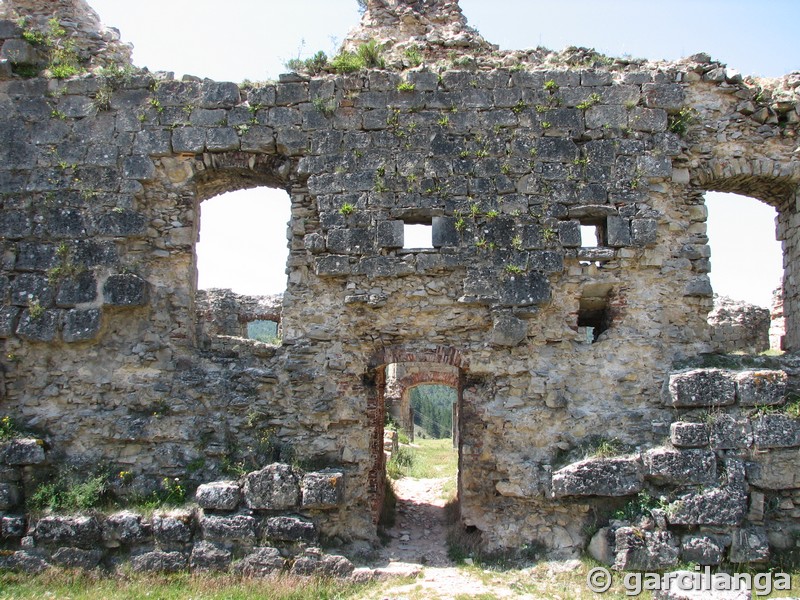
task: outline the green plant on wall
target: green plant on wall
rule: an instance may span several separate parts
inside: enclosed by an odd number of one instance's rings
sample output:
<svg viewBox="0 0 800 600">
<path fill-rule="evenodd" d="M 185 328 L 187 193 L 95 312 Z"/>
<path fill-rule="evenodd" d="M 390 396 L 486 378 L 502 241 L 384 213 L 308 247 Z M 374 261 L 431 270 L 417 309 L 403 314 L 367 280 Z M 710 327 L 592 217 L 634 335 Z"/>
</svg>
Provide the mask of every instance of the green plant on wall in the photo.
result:
<svg viewBox="0 0 800 600">
<path fill-rule="evenodd" d="M 355 205 L 348 202 L 344 202 L 341 206 L 338 211 L 340 215 L 348 216 L 354 213 L 356 208 Z"/>
</svg>

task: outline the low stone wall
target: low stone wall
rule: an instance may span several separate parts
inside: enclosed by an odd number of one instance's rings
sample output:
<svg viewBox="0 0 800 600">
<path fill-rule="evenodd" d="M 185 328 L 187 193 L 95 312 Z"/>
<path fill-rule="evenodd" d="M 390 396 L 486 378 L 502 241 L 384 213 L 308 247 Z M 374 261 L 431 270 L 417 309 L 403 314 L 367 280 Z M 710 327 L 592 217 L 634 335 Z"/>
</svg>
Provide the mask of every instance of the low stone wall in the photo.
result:
<svg viewBox="0 0 800 600">
<path fill-rule="evenodd" d="M 248 338 L 247 323 L 259 320 L 269 320 L 280 324 L 281 319 L 282 295 L 250 296 L 235 293 L 229 289 L 215 289 L 198 290 L 196 297 L 196 316 L 198 331 L 198 339 L 207 339 L 211 337 L 221 335 Z"/>
<path fill-rule="evenodd" d="M 749 353 L 758 353 L 770 349 L 770 328 L 771 318 L 769 309 L 764 308 L 723 296 L 714 296 L 714 309 L 708 314 L 708 322 L 711 327 L 711 344 L 714 351 L 722 353 L 744 352 Z"/>
<path fill-rule="evenodd" d="M 239 481 L 219 481 L 199 486 L 195 495 L 196 505 L 157 511 L 149 517 L 130 509 L 107 514 L 92 510 L 83 514 L 34 516 L 25 512 L 25 500 L 33 491 L 39 469 L 45 468 L 47 460 L 41 439 L 19 438 L 0 444 L 0 567 L 36 573 L 52 565 L 73 568 L 113 568 L 128 561 L 133 571 L 230 571 L 247 575 L 264 575 L 285 571 L 298 575 L 348 576 L 353 570 L 352 562 L 343 557 L 326 555 L 314 546 L 325 538 L 320 524 L 323 513 L 342 509 L 344 502 L 344 472 L 332 469 L 315 472 L 303 472 L 287 464 L 275 463 L 245 475 Z"/>
<path fill-rule="evenodd" d="M 671 373 L 665 391 L 665 402 L 676 410 L 676 420 L 670 424 L 668 444 L 619 456 L 588 458 L 566 466 L 552 473 L 552 497 L 563 499 L 598 497 L 631 497 L 630 502 L 596 533 L 588 548 L 595 558 L 624 570 L 656 570 L 672 568 L 680 561 L 711 565 L 723 563 L 758 563 L 768 561 L 771 549 L 778 551 L 792 548 L 799 529 L 796 518 L 800 511 L 800 478 L 794 466 L 800 454 L 800 421 L 795 400 L 786 404 L 787 374 L 779 370 L 748 370 L 696 369 Z"/>
</svg>

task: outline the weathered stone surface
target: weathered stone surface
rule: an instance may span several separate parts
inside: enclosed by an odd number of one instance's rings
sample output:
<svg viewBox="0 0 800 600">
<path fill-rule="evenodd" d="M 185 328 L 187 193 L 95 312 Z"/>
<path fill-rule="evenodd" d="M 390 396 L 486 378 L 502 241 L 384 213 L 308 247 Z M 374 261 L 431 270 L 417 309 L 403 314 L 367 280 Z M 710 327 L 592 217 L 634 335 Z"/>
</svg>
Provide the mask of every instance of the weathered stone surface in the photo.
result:
<svg viewBox="0 0 800 600">
<path fill-rule="evenodd" d="M 192 524 L 193 516 L 191 512 L 187 511 L 173 511 L 175 512 L 164 514 L 155 514 L 152 519 L 152 530 L 155 538 L 159 545 L 164 549 L 182 548 L 184 544 L 190 542 L 192 538 Z"/>
<path fill-rule="evenodd" d="M 0 482 L 0 511 L 4 511 L 13 510 L 20 502 L 22 498 L 19 488 L 13 484 Z"/>
<path fill-rule="evenodd" d="M 64 341 L 69 343 L 93 340 L 99 336 L 102 322 L 102 312 L 98 309 L 73 309 L 65 312 L 64 317 L 62 336 Z"/>
<path fill-rule="evenodd" d="M 725 550 L 725 546 L 720 539 L 714 536 L 706 535 L 686 535 L 681 538 L 681 558 L 684 562 L 695 563 L 701 565 L 716 565 L 721 563 L 724 557 Z"/>
<path fill-rule="evenodd" d="M 642 457 L 646 476 L 659 484 L 681 485 L 702 484 L 712 484 L 716 478 L 716 458 L 714 452 L 707 450 L 673 450 L 665 448 L 657 448 L 645 452 Z"/>
<path fill-rule="evenodd" d="M 252 517 L 245 515 L 219 516 L 220 515 L 203 515 L 200 519 L 200 526 L 203 537 L 206 541 L 229 542 L 237 541 L 244 544 L 251 545 L 255 544 L 256 538 L 256 520 Z"/>
<path fill-rule="evenodd" d="M 241 499 L 241 491 L 238 483 L 231 481 L 220 481 L 199 486 L 196 491 L 195 498 L 200 508 L 214 510 L 231 511 L 236 509 Z"/>
<path fill-rule="evenodd" d="M 152 551 L 132 557 L 130 562 L 132 570 L 136 572 L 146 572 L 177 573 L 186 570 L 188 566 L 188 561 L 186 555 L 180 552 L 175 551 L 171 552 L 156 551 Z"/>
<path fill-rule="evenodd" d="M 754 370 L 741 372 L 736 375 L 737 395 L 739 403 L 743 406 L 766 406 L 780 404 L 785 400 L 787 377 L 785 371 L 773 370 Z"/>
<path fill-rule="evenodd" d="M 206 541 L 198 541 L 193 547 L 190 558 L 190 566 L 192 571 L 211 571 L 218 572 L 227 571 L 230 566 L 232 558 L 232 553 L 228 550 L 224 548 Z"/>
<path fill-rule="evenodd" d="M 708 429 L 705 423 L 681 422 L 675 422 L 670 425 L 670 441 L 674 446 L 684 448 L 698 448 L 707 446 L 709 442 Z"/>
<path fill-rule="evenodd" d="M 105 546 L 111 548 L 137 543 L 145 539 L 146 535 L 146 531 L 142 523 L 141 515 L 130 511 L 121 511 L 123 512 L 114 513 L 103 519 L 101 523 L 102 535 L 102 539 Z"/>
<path fill-rule="evenodd" d="M 610 566 L 613 565 L 616 559 L 615 548 L 615 532 L 608 527 L 603 527 L 598 530 L 591 539 L 587 549 L 590 556 L 600 563 Z"/>
<path fill-rule="evenodd" d="M 713 417 L 708 425 L 709 429 L 709 443 L 712 449 L 726 449 L 747 448 L 751 446 L 753 442 L 753 436 L 750 422 L 745 419 L 737 419 L 732 416 L 725 414 L 720 414 Z"/>
<path fill-rule="evenodd" d="M 768 309 L 722 296 L 714 296 L 714 309 L 708 314 L 708 323 L 712 328 L 711 333 L 712 341 L 715 351 L 723 353 L 731 353 L 739 351 L 750 353 L 758 353 L 769 349 L 769 339 L 770 313 Z"/>
<path fill-rule="evenodd" d="M 730 373 L 719 369 L 696 369 L 672 374 L 669 378 L 669 393 L 672 406 L 677 407 L 707 407 L 729 405 L 735 403 L 736 385 Z"/>
<path fill-rule="evenodd" d="M 300 501 L 300 488 L 297 476 L 289 465 L 274 463 L 259 471 L 247 474 L 244 479 L 243 494 L 248 508 L 257 509 L 282 510 L 297 507 Z"/>
<path fill-rule="evenodd" d="M 767 490 L 794 489 L 800 488 L 800 472 L 796 469 L 797 462 L 800 458 L 800 450 L 794 448 L 790 449 L 777 449 L 764 453 L 758 453 L 753 457 L 753 461 L 747 464 L 747 479 L 755 487 Z"/>
<path fill-rule="evenodd" d="M 285 560 L 281 557 L 280 553 L 276 548 L 270 547 L 257 547 L 234 566 L 236 572 L 248 577 L 262 577 L 281 572 L 285 566 Z"/>
<path fill-rule="evenodd" d="M 757 563 L 765 562 L 770 558 L 769 547 L 769 543 L 766 530 L 762 528 L 751 527 L 753 528 L 744 528 L 733 532 L 732 541 L 729 558 L 732 563 L 736 564 Z"/>
<path fill-rule="evenodd" d="M 785 414 L 765 414 L 751 420 L 754 444 L 758 448 L 784 448 L 800 446 L 800 421 Z"/>
<path fill-rule="evenodd" d="M 16 466 L 33 465 L 42 464 L 45 460 L 45 454 L 42 441 L 34 438 L 16 438 L 0 444 L 0 464 Z"/>
<path fill-rule="evenodd" d="M 331 509 L 340 506 L 344 499 L 344 473 L 338 470 L 328 469 L 323 471 L 307 473 L 302 477 L 301 486 L 302 501 L 301 507 L 311 509 Z"/>
<path fill-rule="evenodd" d="M 729 486 L 728 487 L 714 488 L 699 492 L 686 494 L 671 504 L 667 512 L 669 523 L 677 525 L 737 525 L 741 523 L 747 510 L 747 495 L 740 486 Z"/>
<path fill-rule="evenodd" d="M 340 578 L 347 577 L 352 573 L 355 568 L 351 561 L 342 556 L 325 554 L 320 550 L 316 548 L 309 548 L 299 557 L 295 559 L 290 572 L 293 575 L 309 576 L 334 577 Z"/>
<path fill-rule="evenodd" d="M 660 531 L 645 531 L 631 527 L 620 527 L 615 534 L 615 541 L 616 557 L 613 568 L 621 570 L 657 571 L 669 568 L 677 564 L 679 557 L 679 549 L 677 541 L 670 532 Z"/>
<path fill-rule="evenodd" d="M 5 538 L 21 538 L 25 535 L 27 526 L 27 518 L 23 515 L 4 514 L 0 520 L 0 537 Z"/>
<path fill-rule="evenodd" d="M 636 457 L 620 457 L 618 458 L 601 458 L 587 459 L 563 468 L 553 473 L 552 485 L 553 496 L 557 498 L 569 496 L 622 496 L 635 493 L 642 489 L 644 474 L 641 461 Z"/>
<path fill-rule="evenodd" d="M 25 550 L 19 550 L 8 556 L 0 559 L 0 567 L 14 571 L 18 571 L 30 574 L 37 574 L 47 570 L 50 566 L 44 558 L 34 552 Z"/>
<path fill-rule="evenodd" d="M 526 322 L 511 315 L 503 314 L 495 318 L 491 338 L 493 345 L 512 347 L 521 343 L 527 337 L 527 324 Z"/>
<path fill-rule="evenodd" d="M 64 545 L 90 549 L 95 547 L 100 540 L 100 527 L 96 518 L 88 516 L 46 516 L 37 521 L 32 535 L 38 545 Z"/>
<path fill-rule="evenodd" d="M 299 542 L 297 541 L 311 542 L 315 541 L 317 537 L 317 533 L 313 523 L 309 521 L 296 517 L 284 516 L 272 517 L 266 520 L 264 532 L 267 538 L 277 541 Z"/>
<path fill-rule="evenodd" d="M 88 570 L 96 568 L 99 564 L 102 557 L 102 552 L 98 550 L 86 550 L 78 548 L 68 547 L 62 547 L 53 553 L 51 560 L 52 563 L 62 567 L 74 569 L 84 569 Z"/>
<path fill-rule="evenodd" d="M 119 274 L 110 276 L 106 281 L 103 287 L 103 293 L 104 303 L 113 306 L 142 306 L 146 304 L 148 299 L 148 287 L 146 281 L 139 277 L 133 274 Z"/>
</svg>

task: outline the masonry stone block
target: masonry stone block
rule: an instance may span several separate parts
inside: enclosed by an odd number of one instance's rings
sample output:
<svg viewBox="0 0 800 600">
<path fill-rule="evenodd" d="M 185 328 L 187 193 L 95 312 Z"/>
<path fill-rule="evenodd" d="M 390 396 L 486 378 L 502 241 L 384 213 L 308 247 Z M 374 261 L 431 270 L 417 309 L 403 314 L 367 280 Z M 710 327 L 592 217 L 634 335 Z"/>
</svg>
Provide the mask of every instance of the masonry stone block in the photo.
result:
<svg viewBox="0 0 800 600">
<path fill-rule="evenodd" d="M 209 152 L 235 151 L 239 149 L 241 143 L 237 131 L 229 126 L 225 128 L 217 128 L 209 129 L 207 134 L 206 147 Z"/>
<path fill-rule="evenodd" d="M 14 210 L 7 210 L 0 213 L 0 236 L 9 239 L 14 239 L 23 238 L 29 234 L 32 226 L 31 221 L 26 212 Z"/>
<path fill-rule="evenodd" d="M 231 564 L 232 558 L 232 552 L 224 547 L 202 540 L 194 544 L 190 557 L 190 567 L 192 571 L 198 571 L 223 572 L 228 570 Z"/>
<path fill-rule="evenodd" d="M 580 247 L 582 242 L 581 238 L 580 221 L 578 220 L 572 220 L 568 221 L 563 221 L 558 223 L 558 233 L 560 244 L 566 248 L 576 248 Z"/>
<path fill-rule="evenodd" d="M 735 383 L 730 372 L 717 369 L 695 369 L 671 374 L 669 378 L 668 389 L 670 401 L 673 407 L 708 407 L 732 405 L 735 401 Z"/>
<path fill-rule="evenodd" d="M 518 345 L 526 339 L 528 327 L 526 322 L 509 314 L 503 314 L 498 316 L 494 319 L 491 337 L 491 341 L 493 345 L 512 347 Z"/>
<path fill-rule="evenodd" d="M 720 414 L 713 417 L 709 424 L 709 443 L 711 448 L 716 450 L 735 449 L 741 449 L 750 447 L 753 442 L 753 434 L 750 422 L 745 419 L 739 419 L 727 414 Z"/>
<path fill-rule="evenodd" d="M 707 446 L 709 442 L 708 429 L 705 423 L 683 422 L 675 422 L 670 425 L 670 440 L 673 445 L 680 448 L 699 448 Z"/>
<path fill-rule="evenodd" d="M 455 247 L 459 245 L 460 241 L 460 235 L 456 226 L 456 219 L 448 217 L 433 217 L 432 222 L 432 244 L 435 248 L 450 247 Z"/>
<path fill-rule="evenodd" d="M 755 446 L 760 449 L 769 448 L 783 448 L 800 446 L 800 420 L 784 414 L 765 414 L 752 419 L 752 430 Z"/>
<path fill-rule="evenodd" d="M 750 527 L 741 529 L 733 532 L 729 558 L 733 564 L 762 563 L 768 561 L 770 557 L 769 542 L 766 530 L 760 527 Z"/>
<path fill-rule="evenodd" d="M 4 483 L 0 482 L 0 511 L 6 511 L 13 510 L 20 502 L 22 498 L 19 488 L 15 485 L 10 483 Z"/>
<path fill-rule="evenodd" d="M 344 473 L 338 470 L 328 469 L 323 471 L 306 473 L 301 480 L 302 507 L 310 509 L 330 509 L 338 507 L 343 503 L 344 493 Z"/>
<path fill-rule="evenodd" d="M 43 54 L 32 45 L 21 39 L 9 39 L 4 42 L 0 51 L 0 59 L 7 60 L 16 65 L 42 65 L 46 60 Z"/>
<path fill-rule="evenodd" d="M 148 283 L 140 277 L 134 274 L 126 273 L 128 274 L 118 274 L 109 276 L 103 287 L 103 300 L 105 304 L 113 306 L 127 307 L 140 306 L 146 305 L 148 301 Z"/>
<path fill-rule="evenodd" d="M 0 307 L 0 339 L 5 339 L 12 336 L 16 330 L 17 320 L 20 313 L 21 309 L 13 307 Z"/>
<path fill-rule="evenodd" d="M 111 548 L 115 548 L 125 545 L 130 545 L 143 541 L 147 536 L 146 530 L 142 523 L 142 518 L 139 514 L 129 511 L 122 511 L 106 516 L 101 523 L 101 533 L 104 546 Z"/>
<path fill-rule="evenodd" d="M 5 442 L 0 443 L 0 464 L 15 466 L 36 465 L 45 462 L 45 454 L 42 441 L 37 439 L 29 438 L 16 438 Z"/>
<path fill-rule="evenodd" d="M 313 543 L 317 538 L 317 532 L 313 522 L 298 517 L 282 516 L 268 518 L 265 523 L 264 533 L 265 537 L 273 541 L 280 542 L 300 542 Z"/>
<path fill-rule="evenodd" d="M 648 247 L 655 245 L 658 239 L 658 225 L 656 219 L 636 218 L 631 221 L 631 230 L 632 242 L 635 246 Z"/>
<path fill-rule="evenodd" d="M 254 509 L 280 510 L 296 508 L 300 502 L 300 487 L 298 477 L 289 465 L 278 463 L 274 463 L 258 471 L 247 474 L 244 479 L 243 493 L 245 501 L 248 507 Z"/>
<path fill-rule="evenodd" d="M 156 541 L 161 548 L 165 550 L 181 549 L 192 540 L 193 535 L 192 530 L 192 522 L 193 516 L 191 512 L 185 511 L 176 511 L 172 513 L 158 513 L 153 516 L 151 522 L 153 534 Z"/>
<path fill-rule="evenodd" d="M 62 279 L 58 282 L 55 302 L 57 306 L 66 308 L 73 307 L 78 304 L 95 302 L 97 295 L 97 282 L 94 275 L 91 271 L 85 270 Z"/>
<path fill-rule="evenodd" d="M 204 540 L 214 542 L 239 542 L 248 545 L 254 545 L 256 541 L 257 522 L 255 518 L 245 515 L 237 515 L 225 516 L 204 514 L 200 519 L 200 527 Z"/>
<path fill-rule="evenodd" d="M 739 403 L 743 406 L 769 406 L 783 403 L 786 394 L 787 376 L 784 371 L 776 370 L 750 370 L 737 373 L 735 380 L 737 387 L 737 396 Z"/>
<path fill-rule="evenodd" d="M 196 491 L 195 498 L 199 506 L 204 509 L 213 510 L 231 511 L 236 509 L 241 499 L 241 490 L 239 484 L 233 481 L 221 481 L 200 485 Z"/>
<path fill-rule="evenodd" d="M 757 453 L 747 465 L 747 478 L 751 485 L 764 490 L 800 489 L 800 472 L 796 469 L 797 462 L 800 458 L 800 451 L 796 448 L 788 448 L 786 449 L 773 449 L 768 452 Z"/>
<path fill-rule="evenodd" d="M 241 99 L 239 86 L 231 82 L 220 82 L 206 81 L 201 85 L 198 107 L 207 109 L 224 108 L 231 108 L 239 103 Z"/>
<path fill-rule="evenodd" d="M 735 526 L 740 524 L 743 520 L 747 510 L 747 495 L 742 486 L 734 485 L 724 487 L 708 489 L 694 493 L 690 492 L 681 496 L 675 501 L 671 503 L 667 511 L 667 518 L 670 524 L 677 525 Z"/>
<path fill-rule="evenodd" d="M 149 157 L 141 155 L 133 155 L 124 159 L 123 164 L 123 176 L 130 179 L 134 179 L 145 182 L 150 181 L 155 177 L 156 171 L 155 165 Z"/>
<path fill-rule="evenodd" d="M 93 340 L 97 338 L 100 332 L 102 321 L 102 311 L 99 309 L 72 309 L 63 312 L 63 326 L 62 337 L 65 342 L 69 343 Z"/>
<path fill-rule="evenodd" d="M 642 456 L 646 477 L 653 480 L 659 484 L 680 485 L 691 485 L 696 484 L 707 485 L 713 483 L 716 478 L 716 457 L 713 451 L 705 450 L 674 450 L 666 448 L 657 448 L 646 451 Z"/>
<path fill-rule="evenodd" d="M 318 276 L 323 277 L 333 277 L 347 275 L 353 272 L 353 267 L 348 256 L 335 255 L 318 257 L 315 262 L 315 271 Z"/>
<path fill-rule="evenodd" d="M 144 234 L 146 230 L 146 222 L 143 215 L 134 211 L 123 209 L 115 209 L 102 215 L 97 219 L 96 226 L 98 233 L 108 236 L 121 237 L 135 236 Z"/>
<path fill-rule="evenodd" d="M 25 515 L 5 514 L 0 519 L 0 537 L 7 539 L 17 539 L 21 538 L 25 535 L 27 527 L 27 519 Z"/>
<path fill-rule="evenodd" d="M 702 565 L 718 565 L 723 561 L 726 546 L 719 537 L 711 535 L 693 535 L 684 535 L 681 539 L 681 552 L 680 557 L 684 562 Z"/>
<path fill-rule="evenodd" d="M 682 106 L 685 100 L 685 94 L 683 88 L 679 85 L 675 84 L 655 83 L 645 83 L 642 87 L 642 91 L 646 106 L 650 108 L 664 109 L 669 112 L 677 112 Z"/>
<path fill-rule="evenodd" d="M 184 553 L 177 551 L 152 551 L 131 557 L 130 563 L 131 567 L 134 572 L 150 573 L 150 572 L 163 573 L 177 573 L 186 570 L 188 563 L 188 558 Z"/>
<path fill-rule="evenodd" d="M 284 569 L 286 562 L 282 557 L 278 549 L 273 547 L 256 547 L 240 561 L 235 566 L 236 571 L 247 577 L 263 577 L 280 572 Z"/>
<path fill-rule="evenodd" d="M 26 307 L 33 303 L 37 303 L 41 306 L 47 307 L 52 303 L 54 292 L 53 286 L 50 280 L 46 275 L 29 273 L 22 273 L 13 279 L 10 284 L 11 302 L 13 305 Z"/>
<path fill-rule="evenodd" d="M 505 277 L 500 284 L 498 298 L 498 304 L 505 306 L 515 306 L 524 307 L 539 304 L 543 304 L 550 300 L 550 285 L 546 276 L 537 272 L 510 274 Z"/>
<path fill-rule="evenodd" d="M 553 473 L 552 482 L 553 497 L 558 498 L 572 496 L 623 496 L 636 493 L 642 489 L 644 478 L 644 473 L 641 461 L 635 457 L 616 457 L 612 458 L 599 458 L 587 459 L 563 468 Z"/>
<path fill-rule="evenodd" d="M 182 153 L 196 154 L 201 153 L 205 150 L 206 146 L 207 129 L 202 127 L 196 127 L 189 126 L 176 128 L 172 133 L 172 147 L 175 152 Z"/>
<path fill-rule="evenodd" d="M 290 574 L 297 576 L 342 577 L 348 577 L 353 571 L 355 567 L 350 560 L 342 556 L 324 554 L 320 549 L 314 548 L 309 548 L 293 562 Z"/>
<path fill-rule="evenodd" d="M 645 531 L 632 527 L 621 527 L 615 531 L 615 540 L 616 558 L 614 564 L 614 569 L 625 570 L 648 571 L 659 571 L 675 566 L 678 562 L 680 550 L 677 541 L 672 533 L 665 531 Z"/>
<path fill-rule="evenodd" d="M 87 549 L 94 549 L 100 540 L 100 526 L 95 516 L 47 516 L 38 520 L 33 531 L 33 537 L 37 545 L 54 546 L 72 546 Z"/>
<path fill-rule="evenodd" d="M 53 553 L 51 560 L 53 564 L 70 569 L 77 569 L 90 570 L 96 568 L 99 564 L 103 556 L 101 551 L 97 550 L 88 550 L 72 547 L 62 547 Z"/>
<path fill-rule="evenodd" d="M 60 311 L 47 309 L 31 311 L 30 309 L 24 309 L 21 314 L 16 329 L 16 334 L 23 339 L 34 342 L 51 342 L 56 338 L 60 315 Z"/>
<path fill-rule="evenodd" d="M 46 271 L 58 265 L 58 260 L 56 253 L 56 247 L 51 244 L 45 244 L 33 242 L 23 242 L 19 244 L 16 263 L 16 269 L 20 271 Z"/>
<path fill-rule="evenodd" d="M 613 215 L 607 217 L 606 222 L 606 233 L 608 245 L 614 247 L 630 246 L 631 242 L 630 220 Z"/>
</svg>

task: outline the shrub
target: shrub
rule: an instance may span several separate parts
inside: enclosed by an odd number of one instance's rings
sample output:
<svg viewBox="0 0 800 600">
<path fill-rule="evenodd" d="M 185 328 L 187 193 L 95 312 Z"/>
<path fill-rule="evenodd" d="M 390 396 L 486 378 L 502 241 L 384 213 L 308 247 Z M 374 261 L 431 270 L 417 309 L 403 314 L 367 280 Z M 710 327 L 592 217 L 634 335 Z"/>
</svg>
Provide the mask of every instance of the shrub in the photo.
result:
<svg viewBox="0 0 800 600">
<path fill-rule="evenodd" d="M 351 73 L 361 70 L 364 66 L 363 60 L 354 53 L 344 51 L 340 53 L 332 60 L 330 65 L 333 71 L 340 74 Z"/>
<path fill-rule="evenodd" d="M 48 483 L 41 484 L 30 497 L 28 501 L 28 508 L 35 510 L 48 510 L 54 512 L 61 512 L 82 511 L 96 508 L 104 504 L 108 499 L 109 486 L 107 476 L 103 474 L 96 475 L 80 481 L 68 474 Z"/>
</svg>

